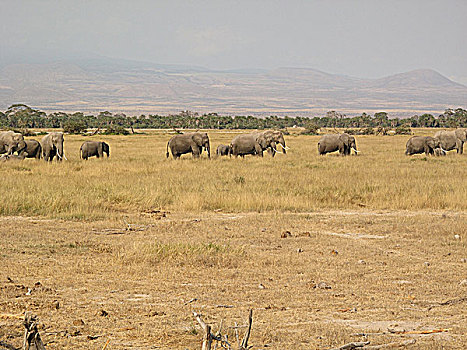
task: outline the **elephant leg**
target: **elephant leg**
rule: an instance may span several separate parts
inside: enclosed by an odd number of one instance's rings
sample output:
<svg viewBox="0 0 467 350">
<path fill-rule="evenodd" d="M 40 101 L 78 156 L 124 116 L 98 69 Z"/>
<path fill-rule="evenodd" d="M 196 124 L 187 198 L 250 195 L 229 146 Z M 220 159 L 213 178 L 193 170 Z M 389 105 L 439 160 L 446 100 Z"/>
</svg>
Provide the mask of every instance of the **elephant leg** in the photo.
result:
<svg viewBox="0 0 467 350">
<path fill-rule="evenodd" d="M 199 158 L 200 156 L 200 150 L 198 146 L 196 145 L 194 145 L 190 148 L 192 148 L 192 152 L 193 158 Z"/>
<path fill-rule="evenodd" d="M 456 151 L 458 154 L 462 154 L 462 148 L 463 144 L 462 141 L 458 140 L 456 140 Z"/>
</svg>

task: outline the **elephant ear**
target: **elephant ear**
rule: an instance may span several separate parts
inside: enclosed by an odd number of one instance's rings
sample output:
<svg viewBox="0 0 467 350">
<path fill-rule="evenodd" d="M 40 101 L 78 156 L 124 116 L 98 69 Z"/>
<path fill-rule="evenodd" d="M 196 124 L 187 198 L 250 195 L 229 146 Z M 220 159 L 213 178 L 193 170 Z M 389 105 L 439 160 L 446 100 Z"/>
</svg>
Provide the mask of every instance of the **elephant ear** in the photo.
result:
<svg viewBox="0 0 467 350">
<path fill-rule="evenodd" d="M 258 144 L 263 148 L 265 148 L 269 145 L 270 141 L 269 142 L 268 138 L 261 134 L 257 139 Z"/>
<path fill-rule="evenodd" d="M 349 144 L 350 140 L 350 138 L 348 134 L 342 134 L 339 136 L 339 140 L 345 144 Z"/>
<path fill-rule="evenodd" d="M 46 138 L 46 143 L 45 141 L 46 145 L 47 145 L 51 148 L 53 147 L 52 136 L 52 135 L 53 134 L 49 133 Z"/>
<path fill-rule="evenodd" d="M 203 142 L 202 137 L 202 135 L 198 133 L 194 133 L 192 137 L 192 139 L 198 146 L 202 146 Z"/>
</svg>

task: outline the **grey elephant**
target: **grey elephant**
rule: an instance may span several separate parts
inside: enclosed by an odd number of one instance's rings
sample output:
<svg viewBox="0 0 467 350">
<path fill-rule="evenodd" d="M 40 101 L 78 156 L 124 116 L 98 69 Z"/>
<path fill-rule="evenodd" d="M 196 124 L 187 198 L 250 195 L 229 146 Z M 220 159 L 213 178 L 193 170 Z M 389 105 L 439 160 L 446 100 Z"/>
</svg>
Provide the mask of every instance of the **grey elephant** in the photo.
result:
<svg viewBox="0 0 467 350">
<path fill-rule="evenodd" d="M 323 135 L 318 142 L 318 151 L 320 155 L 337 151 L 343 156 L 350 155 L 352 148 L 357 155 L 358 150 L 357 150 L 355 137 L 346 133 L 341 134 L 331 134 Z"/>
<path fill-rule="evenodd" d="M 202 152 L 203 148 L 207 151 L 208 157 L 210 159 L 210 143 L 208 135 L 206 132 L 194 132 L 190 133 L 179 134 L 174 136 L 169 140 L 167 144 L 166 155 L 167 159 L 169 156 L 169 147 L 174 159 L 179 159 L 182 154 L 192 153 L 193 158 L 199 158 Z"/>
<path fill-rule="evenodd" d="M 447 152 L 443 149 L 439 147 L 434 149 L 434 155 L 437 156 L 446 156 Z"/>
<path fill-rule="evenodd" d="M 43 137 L 40 142 L 42 149 L 42 154 L 45 161 L 52 161 L 56 155 L 58 161 L 62 161 L 62 159 L 67 159 L 65 155 L 63 146 L 64 142 L 64 136 L 63 132 L 51 132 Z"/>
<path fill-rule="evenodd" d="M 80 150 L 80 157 L 85 160 L 86 160 L 90 157 L 96 156 L 97 158 L 101 158 L 104 156 L 104 152 L 109 158 L 110 153 L 110 149 L 108 144 L 106 142 L 100 141 L 86 141 L 81 145 Z"/>
<path fill-rule="evenodd" d="M 0 132 L 0 154 L 6 153 L 8 155 L 12 155 L 16 151 L 20 156 L 24 151 L 26 147 L 22 133 L 16 133 L 12 131 L 6 131 L 4 132 Z"/>
<path fill-rule="evenodd" d="M 448 151 L 456 149 L 457 153 L 462 154 L 463 152 L 463 145 L 467 140 L 467 129 L 458 129 L 451 131 L 446 131 L 444 130 L 436 132 L 434 137 L 440 140 L 440 146 L 444 151 Z"/>
<path fill-rule="evenodd" d="M 418 154 L 425 153 L 425 155 L 429 155 L 429 154 L 433 155 L 436 148 L 439 148 L 440 143 L 438 139 L 430 136 L 413 136 L 407 141 L 405 154 L 408 155 Z"/>
<path fill-rule="evenodd" d="M 39 141 L 32 139 L 28 139 L 30 140 L 25 140 L 26 147 L 24 151 L 25 158 L 31 158 L 40 159 L 41 157 L 42 149 L 41 145 Z"/>
<path fill-rule="evenodd" d="M 228 145 L 224 145 L 222 144 L 217 147 L 216 152 L 217 156 L 230 156 L 231 154 L 231 147 Z"/>
<path fill-rule="evenodd" d="M 260 156 L 262 157 L 264 151 L 271 147 L 271 144 L 262 133 L 254 133 L 250 134 L 243 134 L 235 137 L 232 141 L 230 145 L 232 154 L 236 157 L 240 155 L 243 157 L 248 154 Z"/>
<path fill-rule="evenodd" d="M 266 140 L 270 145 L 268 152 L 271 153 L 272 157 L 274 157 L 276 153 L 281 153 L 286 154 L 286 152 L 289 148 L 286 146 L 284 136 L 282 132 L 278 130 L 265 130 L 267 131 L 260 132 L 266 139 Z M 282 151 L 280 149 L 281 147 Z"/>
</svg>

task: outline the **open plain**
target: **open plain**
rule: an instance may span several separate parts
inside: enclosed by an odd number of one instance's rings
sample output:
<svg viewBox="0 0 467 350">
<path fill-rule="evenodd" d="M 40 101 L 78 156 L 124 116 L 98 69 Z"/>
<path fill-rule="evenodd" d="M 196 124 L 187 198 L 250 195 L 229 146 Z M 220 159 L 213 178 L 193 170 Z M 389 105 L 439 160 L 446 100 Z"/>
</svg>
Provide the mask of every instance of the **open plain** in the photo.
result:
<svg viewBox="0 0 467 350">
<path fill-rule="evenodd" d="M 16 316 L 30 310 L 40 317 L 40 331 L 47 349 L 102 349 L 108 341 L 107 349 L 200 349 L 202 333 L 191 312 L 200 312 L 216 332 L 221 319 L 231 341 L 235 342 L 233 324 L 245 324 L 249 309 L 253 309 L 253 327 L 250 343 L 256 349 L 328 349 L 353 341 L 368 341 L 375 345 L 416 339 L 409 349 L 465 349 L 467 345 L 467 227 L 467 154 L 459 155 L 452 151 L 445 157 L 404 156 L 406 136 L 356 136 L 359 156 L 317 155 L 318 136 L 287 135 L 288 155 L 238 158 L 193 159 L 187 154 L 178 162 L 164 156 L 171 132 L 145 129 L 144 133 L 126 136 L 65 136 L 65 153 L 69 161 L 50 164 L 33 160 L 0 164 L 0 341 L 20 348 L 24 329 Z M 110 144 L 110 158 L 81 161 L 78 154 L 81 143 L 87 139 L 104 140 Z M 209 131 L 213 156 L 219 143 L 227 144 L 239 131 Z M 417 135 L 433 135 L 435 130 L 414 130 Z"/>
</svg>

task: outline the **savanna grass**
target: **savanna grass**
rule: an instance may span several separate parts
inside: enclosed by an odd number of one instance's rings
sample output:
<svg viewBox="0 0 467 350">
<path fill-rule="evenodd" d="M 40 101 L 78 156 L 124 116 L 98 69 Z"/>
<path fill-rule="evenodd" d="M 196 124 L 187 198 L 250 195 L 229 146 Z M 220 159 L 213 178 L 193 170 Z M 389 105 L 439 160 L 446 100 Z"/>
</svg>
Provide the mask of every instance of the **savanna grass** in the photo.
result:
<svg viewBox="0 0 467 350">
<path fill-rule="evenodd" d="M 195 212 L 218 210 L 234 212 L 304 212 L 322 209 L 405 209 L 412 210 L 433 209 L 465 210 L 467 206 L 466 165 L 467 154 L 458 155 L 453 151 L 446 157 L 404 156 L 405 144 L 409 136 L 357 136 L 357 146 L 361 152 L 358 156 L 342 157 L 337 154 L 319 156 L 317 152 L 318 136 L 286 136 L 287 145 L 291 148 L 287 155 L 278 154 L 272 159 L 268 153 L 262 158 L 248 156 L 244 159 L 215 158 L 208 161 L 204 152 L 202 159 L 194 160 L 187 154 L 179 161 L 165 158 L 166 143 L 172 135 L 164 131 L 146 131 L 144 135 L 90 137 L 65 135 L 65 153 L 70 160 L 51 164 L 30 159 L 19 162 L 0 164 L 0 186 L 1 190 L 0 215 L 40 216 L 76 220 L 118 219 L 123 215 L 132 215 L 156 208 L 167 210 Z M 108 159 L 92 159 L 85 161 L 79 160 L 79 147 L 82 142 L 89 139 L 104 140 L 110 144 L 112 156 Z M 228 144 L 238 132 L 209 131 L 213 156 L 218 143 Z M 416 134 L 432 134 L 435 130 L 417 130 Z"/>
</svg>

